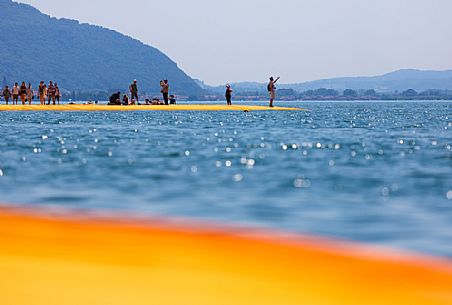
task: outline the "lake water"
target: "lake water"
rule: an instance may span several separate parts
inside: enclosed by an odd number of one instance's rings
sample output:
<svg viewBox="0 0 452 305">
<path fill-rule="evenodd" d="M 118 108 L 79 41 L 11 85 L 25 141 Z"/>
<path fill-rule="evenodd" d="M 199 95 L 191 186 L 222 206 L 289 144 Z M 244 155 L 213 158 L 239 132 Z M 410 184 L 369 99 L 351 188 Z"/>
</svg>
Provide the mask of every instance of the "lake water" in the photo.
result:
<svg viewBox="0 0 452 305">
<path fill-rule="evenodd" d="M 111 210 L 135 214 L 191 217 L 216 221 L 227 224 L 248 224 L 288 231 L 323 235 L 452 257 L 452 102 L 304 102 L 300 103 L 277 103 L 281 105 L 308 107 L 312 112 L 132 112 L 128 113 L 98 112 L 0 112 L 0 202 L 21 205 L 51 205 L 92 210 Z"/>
</svg>

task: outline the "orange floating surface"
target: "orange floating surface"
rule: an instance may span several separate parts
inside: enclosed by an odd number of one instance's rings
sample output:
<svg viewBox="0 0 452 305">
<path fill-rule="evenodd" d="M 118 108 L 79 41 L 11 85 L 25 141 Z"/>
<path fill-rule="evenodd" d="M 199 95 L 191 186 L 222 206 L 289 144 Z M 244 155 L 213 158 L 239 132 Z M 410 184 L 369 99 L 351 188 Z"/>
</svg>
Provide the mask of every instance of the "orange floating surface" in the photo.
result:
<svg viewBox="0 0 452 305">
<path fill-rule="evenodd" d="M 130 219 L 122 220 L 111 218 L 36 215 L 25 211 L 2 208 L 0 214 L 0 303 L 5 305 L 126 304 L 163 304 L 224 305 L 307 304 L 317 305 L 330 304 L 364 305 L 381 304 L 452 304 L 452 266 L 451 261 L 405 255 L 395 255 L 379 250 L 320 239 L 284 236 L 262 231 L 251 231 L 196 227 L 192 224 L 176 225 L 169 222 Z"/>
</svg>

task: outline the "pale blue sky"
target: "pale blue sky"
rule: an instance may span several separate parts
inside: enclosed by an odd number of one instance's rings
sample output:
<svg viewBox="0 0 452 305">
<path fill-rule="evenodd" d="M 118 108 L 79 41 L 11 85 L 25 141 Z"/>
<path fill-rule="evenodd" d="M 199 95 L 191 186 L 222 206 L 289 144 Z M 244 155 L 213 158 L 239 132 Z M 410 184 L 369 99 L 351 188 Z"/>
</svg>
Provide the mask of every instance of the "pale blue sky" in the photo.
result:
<svg viewBox="0 0 452 305">
<path fill-rule="evenodd" d="M 171 57 L 190 76 L 202 79 L 211 84 L 239 81 L 266 81 L 269 75 L 280 75 L 285 83 L 340 76 L 375 75 L 402 68 L 435 69 L 439 70 L 452 69 L 452 17 L 452 1 L 448 0 L 234 0 L 225 1 L 203 0 L 170 0 L 166 1 L 144 0 L 21 0 L 52 16 L 70 18 L 107 27 L 136 38 L 161 50 Z"/>
</svg>

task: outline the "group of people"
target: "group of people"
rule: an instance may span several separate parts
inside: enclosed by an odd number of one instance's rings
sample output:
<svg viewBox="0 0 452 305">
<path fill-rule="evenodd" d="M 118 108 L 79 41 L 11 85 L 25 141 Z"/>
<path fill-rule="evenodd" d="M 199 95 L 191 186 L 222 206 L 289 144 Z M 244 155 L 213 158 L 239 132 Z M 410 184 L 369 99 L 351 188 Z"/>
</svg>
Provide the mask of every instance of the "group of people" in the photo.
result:
<svg viewBox="0 0 452 305">
<path fill-rule="evenodd" d="M 7 105 L 12 97 L 12 104 L 17 105 L 20 99 L 22 105 L 28 104 L 31 105 L 35 97 L 35 92 L 30 82 L 27 87 L 26 82 L 22 82 L 20 86 L 17 81 L 11 89 L 6 85 L 1 93 Z M 61 95 L 60 90 L 57 84 L 50 81 L 48 86 L 41 80 L 37 91 L 41 105 L 45 105 L 46 101 L 49 106 L 52 101 L 54 105 L 60 102 Z"/>
<path fill-rule="evenodd" d="M 274 107 L 273 103 L 276 98 L 276 83 L 279 81 L 280 77 L 279 77 L 275 79 L 272 77 L 270 77 L 270 80 L 267 86 L 267 91 L 269 92 L 270 98 L 270 103 L 269 107 Z M 232 105 L 232 93 L 233 91 L 229 83 L 226 86 L 225 98 L 226 98 L 227 105 Z"/>
<path fill-rule="evenodd" d="M 121 93 L 119 92 L 115 93 L 111 96 L 109 101 L 109 105 L 133 105 L 140 104 L 139 101 L 138 89 L 137 80 L 133 80 L 135 81 L 129 86 L 129 90 L 131 95 L 131 100 L 126 94 L 121 98 Z M 161 92 L 163 96 L 163 101 L 158 100 L 160 99 L 155 98 L 151 100 L 147 99 L 145 101 L 145 105 L 163 105 L 176 104 L 176 101 L 174 95 L 169 95 L 169 85 L 168 80 L 161 80 L 160 82 Z M 273 103 L 276 98 L 276 83 L 279 81 L 280 77 L 274 78 L 275 77 L 270 77 L 267 89 L 269 93 L 270 99 L 270 103 L 269 107 L 274 107 Z M 227 105 L 232 105 L 232 95 L 233 91 L 230 84 L 226 84 L 226 89 L 225 96 Z"/>
<path fill-rule="evenodd" d="M 119 91 L 111 95 L 109 99 L 109 105 L 122 105 L 126 106 L 140 104 L 139 99 L 139 94 L 137 81 L 136 78 L 129 87 L 131 98 L 125 93 L 121 100 L 121 92 Z M 169 95 L 169 84 L 168 80 L 161 80 L 160 82 L 161 92 L 163 96 L 163 101 L 157 98 L 153 98 L 152 100 L 148 99 L 145 100 L 145 105 L 163 105 L 176 104 L 176 100 L 174 95 Z"/>
<path fill-rule="evenodd" d="M 18 105 L 19 98 L 23 106 L 28 102 L 30 106 L 35 97 L 35 93 L 30 82 L 27 87 L 24 81 L 20 86 L 16 83 L 11 89 L 7 86 L 3 89 L 2 94 L 8 106 L 11 97 L 13 105 Z M 42 81 L 41 81 L 38 88 L 38 94 L 41 105 L 45 105 L 47 100 L 47 106 L 53 101 L 53 105 L 60 102 L 61 95 L 60 90 L 57 84 L 50 81 L 48 86 Z M 137 81 L 136 78 L 129 87 L 131 98 L 126 94 L 121 98 L 121 93 L 119 92 L 113 94 L 109 100 L 109 105 L 134 105 L 139 104 L 139 94 Z M 168 80 L 161 80 L 160 84 L 163 102 L 156 98 L 150 100 L 146 98 L 145 103 L 147 105 L 163 105 L 176 104 L 176 100 L 174 95 L 169 95 L 169 84 Z M 276 98 L 276 84 L 280 78 L 275 78 L 271 77 L 267 87 L 270 97 L 270 107 L 273 107 L 273 103 Z M 233 91 L 230 85 L 227 83 L 225 95 L 227 105 L 232 105 L 232 95 Z"/>
</svg>

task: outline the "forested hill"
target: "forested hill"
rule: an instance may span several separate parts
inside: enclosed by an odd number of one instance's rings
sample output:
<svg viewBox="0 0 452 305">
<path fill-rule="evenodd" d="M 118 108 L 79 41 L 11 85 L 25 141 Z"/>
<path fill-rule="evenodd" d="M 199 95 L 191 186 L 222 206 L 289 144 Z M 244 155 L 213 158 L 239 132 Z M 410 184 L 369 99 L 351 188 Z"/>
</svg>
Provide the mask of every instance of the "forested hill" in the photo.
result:
<svg viewBox="0 0 452 305">
<path fill-rule="evenodd" d="M 62 88 L 69 90 L 107 90 L 127 88 L 133 79 L 138 79 L 141 91 L 159 92 L 159 81 L 166 78 L 170 80 L 173 93 L 188 95 L 197 95 L 203 90 L 169 58 L 157 49 L 114 31 L 94 25 L 82 24 L 74 20 L 52 18 L 29 5 L 16 3 L 10 0 L 0 0 L 0 39 L 1 43 L 0 54 L 0 79 L 6 79 L 8 84 L 17 81 L 29 81 L 36 85 L 41 80 L 53 80 L 59 83 Z"/>
</svg>

